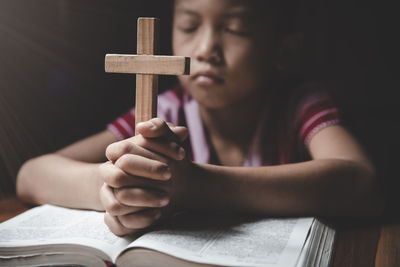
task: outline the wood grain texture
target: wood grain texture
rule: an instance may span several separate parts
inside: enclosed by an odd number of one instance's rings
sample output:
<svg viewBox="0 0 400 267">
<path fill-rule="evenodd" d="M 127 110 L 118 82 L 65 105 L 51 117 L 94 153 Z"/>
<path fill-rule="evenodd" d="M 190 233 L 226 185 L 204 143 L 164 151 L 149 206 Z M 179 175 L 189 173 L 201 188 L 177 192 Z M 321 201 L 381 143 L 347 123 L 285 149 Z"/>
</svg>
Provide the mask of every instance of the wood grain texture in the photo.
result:
<svg viewBox="0 0 400 267">
<path fill-rule="evenodd" d="M 144 54 L 147 55 L 153 55 L 158 53 L 159 47 L 159 18 L 149 18 L 139 17 L 137 23 L 137 54 L 140 55 Z"/>
<path fill-rule="evenodd" d="M 361 223 L 356 223 L 349 226 L 343 226 L 338 228 L 334 250 L 334 257 L 331 266 L 336 267 L 373 267 L 375 264 L 375 258 L 380 232 L 380 225 L 361 225 Z"/>
<path fill-rule="evenodd" d="M 382 227 L 376 255 L 375 266 L 378 267 L 387 267 L 400 266 L 400 223 L 395 223 L 397 224 L 386 225 Z"/>
<path fill-rule="evenodd" d="M 0 223 L 5 221 L 31 208 L 31 206 L 26 205 L 16 197 L 12 197 L 1 200 L 0 201 Z"/>
<path fill-rule="evenodd" d="M 157 115 L 157 106 L 158 84 L 158 75 L 142 74 L 136 74 L 136 100 L 135 121 L 135 125 L 141 122 L 149 120 Z M 159 20 L 156 18 L 139 18 L 137 25 L 137 55 L 153 55 L 158 52 Z M 135 134 L 137 134 L 136 127 L 135 128 Z"/>
<path fill-rule="evenodd" d="M 146 74 L 169 75 L 184 75 L 189 73 L 190 58 L 181 56 L 164 56 L 142 55 L 129 55 L 111 54 L 107 54 L 105 60 L 105 71 L 113 73 L 123 73 Z"/>
<path fill-rule="evenodd" d="M 138 74 L 136 77 L 136 96 L 135 119 L 135 124 L 145 121 L 149 120 L 157 115 L 157 105 L 158 83 L 158 79 L 157 75 Z"/>
</svg>

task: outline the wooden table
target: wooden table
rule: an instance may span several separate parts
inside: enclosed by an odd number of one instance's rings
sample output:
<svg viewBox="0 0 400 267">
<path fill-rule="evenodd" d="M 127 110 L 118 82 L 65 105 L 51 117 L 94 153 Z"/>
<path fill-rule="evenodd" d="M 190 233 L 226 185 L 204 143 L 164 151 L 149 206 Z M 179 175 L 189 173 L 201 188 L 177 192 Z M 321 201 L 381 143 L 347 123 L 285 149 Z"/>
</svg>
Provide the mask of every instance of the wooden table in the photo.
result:
<svg viewBox="0 0 400 267">
<path fill-rule="evenodd" d="M 334 256 L 332 264 L 333 267 L 367 267 L 371 266 L 380 267 L 393 267 L 400 266 L 400 220 L 393 222 L 377 222 L 365 223 L 355 222 L 345 225 L 341 225 L 337 226 L 337 237 L 334 252 Z M 0 199 L 0 223 L 19 214 L 31 208 L 15 198 Z"/>
</svg>

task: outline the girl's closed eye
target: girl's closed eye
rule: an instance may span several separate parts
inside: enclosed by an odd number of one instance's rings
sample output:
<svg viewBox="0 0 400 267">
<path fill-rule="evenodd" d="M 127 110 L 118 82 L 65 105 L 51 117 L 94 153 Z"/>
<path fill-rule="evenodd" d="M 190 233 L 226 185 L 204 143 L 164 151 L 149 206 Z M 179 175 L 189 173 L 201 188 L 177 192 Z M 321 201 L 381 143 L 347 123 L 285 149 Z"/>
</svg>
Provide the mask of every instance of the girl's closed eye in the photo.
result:
<svg viewBox="0 0 400 267">
<path fill-rule="evenodd" d="M 184 25 L 182 26 L 178 26 L 178 29 L 182 32 L 187 34 L 192 33 L 196 31 L 198 27 L 197 25 Z"/>
<path fill-rule="evenodd" d="M 199 20 L 196 14 L 193 13 L 188 11 L 181 11 L 176 17 L 176 23 L 175 21 L 176 28 L 180 31 L 184 33 L 191 33 L 195 31 L 199 26 Z"/>
<path fill-rule="evenodd" d="M 245 23 L 243 19 L 235 18 L 233 19 L 228 19 L 224 24 L 222 27 L 223 31 L 229 34 L 238 35 L 236 36 L 241 36 L 245 37 L 250 35 L 251 33 L 251 28 L 248 23 Z"/>
<path fill-rule="evenodd" d="M 250 33 L 246 30 L 239 29 L 228 27 L 224 27 L 224 32 L 227 32 L 225 33 L 241 36 L 248 36 L 249 34 Z"/>
</svg>

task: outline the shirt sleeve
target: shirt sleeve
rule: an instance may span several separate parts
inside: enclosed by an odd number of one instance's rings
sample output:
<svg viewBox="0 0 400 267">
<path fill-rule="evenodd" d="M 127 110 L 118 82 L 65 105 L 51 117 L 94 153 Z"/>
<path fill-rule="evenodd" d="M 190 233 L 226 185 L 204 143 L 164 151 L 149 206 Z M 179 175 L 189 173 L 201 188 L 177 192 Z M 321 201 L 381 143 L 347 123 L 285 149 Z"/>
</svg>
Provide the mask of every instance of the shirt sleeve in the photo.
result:
<svg viewBox="0 0 400 267">
<path fill-rule="evenodd" d="M 296 116 L 296 124 L 298 131 L 298 136 L 300 143 L 307 147 L 310 141 L 315 134 L 321 130 L 329 126 L 341 123 L 339 111 L 337 106 L 329 95 L 329 94 L 322 92 L 317 92 L 319 93 L 314 93 L 305 97 L 299 102 L 297 115 Z"/>
<path fill-rule="evenodd" d="M 165 121 L 170 122 L 176 125 L 184 125 L 183 122 L 184 115 L 180 116 L 183 111 L 182 101 L 184 92 L 182 87 L 178 86 L 174 88 L 166 91 L 159 95 L 158 98 L 157 116 Z M 133 106 L 130 110 L 107 125 L 107 129 L 108 129 L 120 140 L 122 140 L 134 136 L 135 132 L 135 109 Z"/>
<path fill-rule="evenodd" d="M 134 127 L 135 123 L 135 109 L 133 108 L 127 112 L 123 115 L 107 125 L 107 129 L 108 129 L 120 140 L 122 140 L 133 136 L 135 131 Z"/>
</svg>

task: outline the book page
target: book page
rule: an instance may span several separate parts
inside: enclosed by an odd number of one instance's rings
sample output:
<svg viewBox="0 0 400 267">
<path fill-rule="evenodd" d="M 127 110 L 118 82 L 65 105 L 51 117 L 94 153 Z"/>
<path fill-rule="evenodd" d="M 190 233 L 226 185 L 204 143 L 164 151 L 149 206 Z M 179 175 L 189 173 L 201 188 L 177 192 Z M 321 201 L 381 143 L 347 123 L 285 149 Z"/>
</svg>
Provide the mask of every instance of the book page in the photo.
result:
<svg viewBox="0 0 400 267">
<path fill-rule="evenodd" d="M 287 267 L 296 265 L 314 218 L 301 218 L 299 219 L 257 219 L 252 221 L 242 222 L 229 219 L 228 224 L 214 221 L 211 219 L 207 222 L 197 222 L 198 227 L 190 227 L 178 225 L 155 231 L 146 234 L 134 241 L 129 247 L 137 247 L 148 248 L 162 252 L 179 258 L 200 263 L 215 264 L 235 266 L 282 266 Z"/>
<path fill-rule="evenodd" d="M 312 230 L 309 237 L 307 241 L 309 243 L 309 248 L 306 254 L 308 254 L 304 258 L 304 266 L 329 266 L 332 257 L 332 249 L 335 239 L 335 230 L 329 226 L 324 224 L 320 221 L 316 219 L 312 226 Z"/>
<path fill-rule="evenodd" d="M 104 213 L 99 212 L 64 208 L 50 205 L 44 205 L 32 209 L 12 219 L 0 224 L 0 249 L 3 256 L 8 248 L 13 248 L 23 246 L 34 246 L 56 244 L 77 244 L 84 245 L 98 249 L 102 251 L 109 256 L 111 260 L 114 260 L 117 254 L 133 241 L 134 238 L 121 238 L 114 235 L 106 226 L 103 219 Z"/>
</svg>

